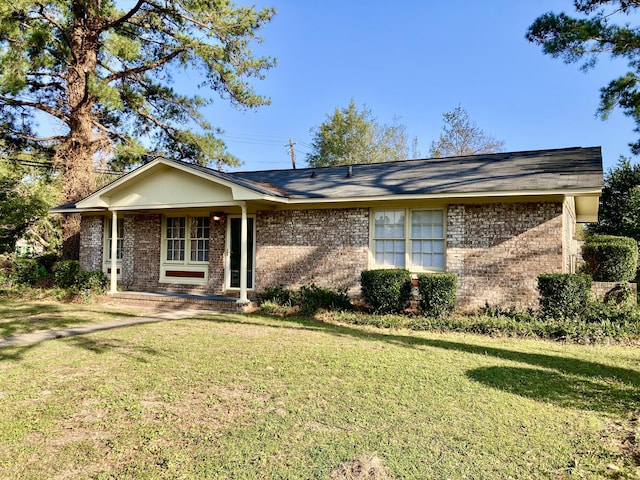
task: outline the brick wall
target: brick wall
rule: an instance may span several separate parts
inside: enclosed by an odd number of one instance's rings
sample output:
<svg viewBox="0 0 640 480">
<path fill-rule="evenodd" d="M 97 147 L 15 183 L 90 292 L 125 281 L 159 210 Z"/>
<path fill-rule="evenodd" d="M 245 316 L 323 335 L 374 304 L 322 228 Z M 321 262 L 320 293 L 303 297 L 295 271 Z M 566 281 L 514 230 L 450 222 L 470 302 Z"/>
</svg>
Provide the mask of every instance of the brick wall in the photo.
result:
<svg viewBox="0 0 640 480">
<path fill-rule="evenodd" d="M 563 271 L 562 222 L 563 209 L 561 203 L 498 203 L 478 205 L 450 205 L 448 209 L 447 230 L 447 271 L 459 275 L 458 303 L 461 310 L 471 310 L 484 306 L 486 301 L 493 306 L 538 307 L 537 276 L 542 273 L 558 273 Z"/>
<path fill-rule="evenodd" d="M 365 208 L 354 208 L 350 209 L 322 209 L 291 211 L 258 211 L 256 221 L 256 286 L 257 292 L 266 287 L 282 284 L 293 289 L 312 282 L 320 286 L 335 287 L 348 287 L 352 294 L 359 292 L 359 280 L 360 272 L 368 267 L 369 225 L 369 210 Z"/>
<path fill-rule="evenodd" d="M 220 294 L 224 294 L 224 257 L 226 225 L 224 221 L 220 223 L 214 223 L 212 213 L 210 227 L 210 258 L 207 285 L 194 285 L 159 282 L 160 272 L 162 224 L 162 215 L 134 215 L 125 217 L 124 249 L 123 256 L 123 276 L 121 284 L 125 289 L 144 291 L 179 291 Z"/>
<path fill-rule="evenodd" d="M 79 259 L 82 268 L 86 270 L 101 270 L 103 258 L 103 217 L 99 216 L 83 216 L 81 219 L 80 236 Z"/>
<path fill-rule="evenodd" d="M 161 215 L 157 214 L 141 214 L 133 216 L 133 250 L 131 257 L 133 260 L 133 266 L 127 262 L 127 270 L 132 267 L 133 273 L 127 272 L 122 272 L 126 279 L 131 279 L 132 283 L 129 287 L 134 290 L 147 291 L 157 290 L 158 286 L 160 263 L 160 249 L 162 221 Z M 125 240 L 128 234 L 125 231 Z M 125 253 L 128 253 L 125 247 Z"/>
<path fill-rule="evenodd" d="M 121 286 L 125 289 L 131 288 L 134 282 L 134 273 L 136 249 L 136 232 L 137 226 L 136 222 L 138 215 L 124 215 L 124 222 L 123 245 L 123 253 L 121 263 Z"/>
<path fill-rule="evenodd" d="M 541 273 L 562 272 L 566 257 L 563 253 L 563 234 L 567 236 L 567 229 L 563 230 L 563 205 L 559 203 L 496 203 L 476 205 L 449 205 L 447 209 L 447 271 L 459 275 L 458 304 L 464 311 L 483 307 L 486 302 L 494 306 L 538 307 L 537 276 Z M 352 295 L 359 294 L 359 273 L 368 268 L 369 252 L 369 208 L 364 208 L 258 211 L 256 217 L 256 291 L 281 284 L 294 289 L 311 282 L 321 286 L 347 287 Z M 178 290 L 224 294 L 224 255 L 227 222 L 211 222 L 209 277 L 208 285 L 197 286 L 159 283 L 162 217 L 158 214 L 125 215 L 125 229 L 121 287 L 141 291 Z M 103 218 L 87 216 L 82 219 L 80 256 L 83 268 L 98 269 L 102 267 L 103 243 Z"/>
<path fill-rule="evenodd" d="M 223 219 L 217 223 L 214 220 L 214 214 L 211 214 L 210 221 L 210 235 L 208 283 L 207 291 L 216 294 L 224 294 L 225 286 L 225 258 L 224 254 L 226 245 L 225 241 L 226 237 L 226 217 L 222 217 Z"/>
</svg>

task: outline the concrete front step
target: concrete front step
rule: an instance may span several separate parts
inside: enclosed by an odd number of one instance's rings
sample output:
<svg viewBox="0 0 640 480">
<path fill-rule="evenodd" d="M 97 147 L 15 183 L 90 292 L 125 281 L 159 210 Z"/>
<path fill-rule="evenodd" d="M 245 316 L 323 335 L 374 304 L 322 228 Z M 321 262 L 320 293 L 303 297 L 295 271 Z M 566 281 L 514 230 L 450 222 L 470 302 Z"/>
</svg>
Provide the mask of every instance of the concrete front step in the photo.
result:
<svg viewBox="0 0 640 480">
<path fill-rule="evenodd" d="M 245 304 L 238 303 L 236 298 L 219 296 L 171 292 L 119 292 L 114 294 L 110 294 L 105 297 L 106 301 L 120 305 L 125 305 L 163 309 L 196 309 L 209 310 L 227 313 L 243 313 L 251 310 L 256 307 L 256 302 L 251 300 Z"/>
</svg>

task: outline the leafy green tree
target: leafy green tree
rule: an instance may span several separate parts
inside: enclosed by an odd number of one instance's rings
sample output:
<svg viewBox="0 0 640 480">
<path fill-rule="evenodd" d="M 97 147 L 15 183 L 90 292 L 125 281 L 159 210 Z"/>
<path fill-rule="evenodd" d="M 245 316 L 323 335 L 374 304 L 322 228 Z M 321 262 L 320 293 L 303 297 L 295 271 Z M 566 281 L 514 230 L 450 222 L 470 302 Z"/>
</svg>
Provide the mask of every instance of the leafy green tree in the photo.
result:
<svg viewBox="0 0 640 480">
<path fill-rule="evenodd" d="M 640 241 L 640 164 L 631 164 L 629 158 L 621 157 L 614 168 L 609 169 L 604 180 L 604 187 L 600 198 L 599 217 L 598 223 L 589 225 L 589 231 L 602 234 L 630 237 Z"/>
<path fill-rule="evenodd" d="M 391 125 L 379 124 L 369 108 L 358 109 L 353 99 L 346 108 L 336 108 L 332 115 L 328 115 L 326 120 L 320 125 L 311 129 L 314 138 L 311 143 L 312 151 L 307 155 L 306 160 L 311 167 L 318 167 L 353 164 L 377 163 L 408 159 L 408 154 L 405 127 L 395 121 Z"/>
<path fill-rule="evenodd" d="M 587 71 L 596 65 L 598 57 L 602 54 L 627 60 L 629 71 L 611 82 L 601 89 L 600 103 L 597 114 L 605 120 L 615 107 L 620 107 L 624 114 L 632 118 L 636 124 L 635 132 L 640 134 L 640 92 L 637 87 L 640 80 L 640 29 L 626 23 L 622 25 L 615 24 L 616 19 L 627 16 L 633 19 L 640 7 L 640 2 L 625 0 L 574 0 L 575 9 L 580 14 L 580 18 L 561 13 L 546 13 L 537 18 L 529 27 L 526 36 L 527 40 L 542 47 L 544 54 L 563 59 L 565 63 L 582 63 L 581 69 Z M 629 144 L 634 154 L 640 154 L 640 139 Z"/>
<path fill-rule="evenodd" d="M 441 133 L 437 141 L 432 142 L 430 150 L 430 157 L 435 158 L 454 156 L 461 156 L 488 153 L 494 153 L 502 151 L 504 141 L 497 140 L 487 134 L 481 129 L 470 118 L 466 110 L 459 105 L 451 111 L 443 114 L 444 125 Z"/>
<path fill-rule="evenodd" d="M 41 152 L 53 148 L 54 166 L 63 173 L 62 201 L 73 201 L 91 192 L 95 188 L 94 161 L 101 156 L 109 158 L 112 165 L 120 167 L 138 162 L 148 149 L 164 151 L 164 155 L 203 164 L 215 159 L 233 165 L 238 161 L 228 153 L 216 130 L 203 117 L 200 109 L 212 101 L 211 92 L 216 92 L 238 108 L 252 108 L 269 103 L 267 99 L 255 93 L 250 82 L 274 64 L 273 59 L 253 56 L 250 43 L 261 39 L 256 33 L 272 18 L 274 11 L 268 7 L 256 12 L 253 7 L 237 6 L 226 0 L 133 0 L 14 0 L 0 2 L 0 131 L 6 144 L 21 151 Z M 182 89 L 187 95 L 174 89 L 175 78 L 182 70 L 196 75 L 200 83 Z M 198 87 L 206 92 L 206 96 L 190 95 Z"/>
<path fill-rule="evenodd" d="M 52 181 L 47 172 L 38 172 L 38 168 L 27 168 L 15 162 L 11 162 L 6 159 L 0 159 L 0 253 L 14 252 L 18 239 L 26 238 L 34 243 L 38 243 L 46 250 L 51 250 L 58 246 L 59 232 L 54 220 L 49 217 L 47 212 L 56 196 L 56 189 L 52 185 Z"/>
</svg>

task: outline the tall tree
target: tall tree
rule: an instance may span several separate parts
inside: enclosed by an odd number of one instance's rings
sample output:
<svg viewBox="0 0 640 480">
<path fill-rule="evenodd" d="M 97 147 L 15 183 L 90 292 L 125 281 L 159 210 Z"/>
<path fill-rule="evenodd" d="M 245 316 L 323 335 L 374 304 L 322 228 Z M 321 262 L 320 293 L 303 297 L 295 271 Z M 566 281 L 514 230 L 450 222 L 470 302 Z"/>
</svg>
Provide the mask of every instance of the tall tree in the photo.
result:
<svg viewBox="0 0 640 480">
<path fill-rule="evenodd" d="M 443 114 L 444 125 L 441 133 L 437 141 L 432 142 L 430 150 L 430 157 L 435 158 L 454 156 L 461 156 L 488 153 L 494 153 L 502 151 L 504 141 L 497 140 L 487 134 L 481 129 L 470 118 L 466 110 L 459 105 L 451 111 Z"/>
<path fill-rule="evenodd" d="M 624 114 L 632 118 L 636 124 L 635 132 L 640 134 L 640 92 L 638 88 L 640 80 L 640 29 L 627 24 L 619 25 L 613 23 L 618 19 L 636 14 L 640 6 L 638 0 L 574 0 L 575 9 L 583 18 L 577 18 L 563 13 L 546 13 L 537 18 L 528 29 L 525 37 L 531 42 L 541 46 L 544 54 L 563 59 L 565 63 L 582 63 L 581 69 L 587 71 L 595 66 L 600 55 L 605 54 L 615 58 L 622 58 L 628 61 L 629 71 L 611 82 L 601 89 L 600 104 L 597 113 L 604 120 L 616 106 L 620 107 Z M 640 154 L 640 139 L 629 144 L 634 154 Z"/>
<path fill-rule="evenodd" d="M 52 200 L 57 197 L 57 190 L 52 187 L 52 181 L 47 163 L 38 161 L 26 161 L 26 166 L 14 159 L 10 160 L 4 156 L 0 156 L 0 254 L 15 251 L 16 241 L 31 235 L 33 242 L 37 241 L 43 249 L 56 245 L 58 231 L 56 227 L 48 216 L 47 209 L 52 206 Z"/>
<path fill-rule="evenodd" d="M 326 121 L 311 130 L 313 137 L 311 145 L 313 150 L 306 157 L 308 164 L 313 167 L 317 167 L 352 164 L 376 163 L 408 159 L 408 151 L 405 128 L 394 119 L 393 123 L 388 125 L 379 123 L 368 108 L 364 107 L 360 111 L 352 99 L 347 107 L 341 109 L 337 107 L 332 115 L 328 115 Z"/>
<path fill-rule="evenodd" d="M 216 92 L 239 108 L 251 108 L 268 103 L 268 99 L 256 94 L 250 83 L 252 78 L 261 78 L 264 71 L 275 63 L 271 58 L 254 57 L 250 49 L 251 42 L 261 40 L 257 33 L 273 16 L 274 10 L 267 8 L 256 12 L 252 7 L 235 6 L 227 0 L 13 0 L 0 3 L 0 133 L 8 147 L 35 152 L 54 147 L 54 166 L 62 172 L 62 201 L 73 201 L 88 194 L 95 187 L 94 162 L 100 155 L 109 158 L 113 165 L 120 166 L 138 162 L 148 148 L 163 151 L 165 155 L 203 164 L 214 159 L 232 164 L 238 161 L 227 152 L 216 131 L 203 117 L 200 109 L 212 101 L 210 92 Z M 206 96 L 190 95 L 195 86 L 181 84 L 184 94 L 172 88 L 181 70 L 197 75 Z"/>
<path fill-rule="evenodd" d="M 604 187 L 600 198 L 599 219 L 598 223 L 589 225 L 589 230 L 597 233 L 630 237 L 640 241 L 640 164 L 631 164 L 629 158 L 621 157 L 615 167 L 608 170 L 604 180 Z"/>
</svg>

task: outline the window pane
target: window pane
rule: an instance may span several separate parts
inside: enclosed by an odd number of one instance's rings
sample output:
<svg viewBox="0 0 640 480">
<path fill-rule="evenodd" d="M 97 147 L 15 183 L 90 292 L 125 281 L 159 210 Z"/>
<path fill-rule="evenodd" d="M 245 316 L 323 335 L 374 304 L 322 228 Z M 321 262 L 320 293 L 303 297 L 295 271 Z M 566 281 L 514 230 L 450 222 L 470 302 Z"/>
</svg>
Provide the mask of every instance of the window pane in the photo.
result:
<svg viewBox="0 0 640 480">
<path fill-rule="evenodd" d="M 123 249 L 124 241 L 123 243 L 124 231 L 124 219 L 120 217 L 117 221 L 117 240 L 116 244 L 117 254 L 116 259 L 122 259 L 123 255 Z M 112 223 L 111 219 L 105 217 L 105 232 L 107 240 L 106 249 L 107 247 L 106 258 L 110 261 L 112 257 L 112 253 L 111 253 L 113 237 L 112 232 Z"/>
<path fill-rule="evenodd" d="M 184 260 L 185 250 L 185 233 L 186 217 L 171 217 L 166 219 L 166 244 L 167 250 L 166 255 L 166 259 L 170 261 L 180 261 Z"/>
<path fill-rule="evenodd" d="M 190 248 L 191 249 L 190 256 L 190 261 L 208 261 L 209 242 L 210 224 L 210 217 L 193 217 L 190 223 L 191 227 L 190 228 L 191 237 Z"/>
<path fill-rule="evenodd" d="M 440 210 L 417 210 L 411 212 L 411 238 L 443 238 L 443 212 Z"/>
<path fill-rule="evenodd" d="M 405 261 L 404 240 L 377 240 L 374 242 L 375 258 L 375 262 L 377 266 L 398 267 L 404 267 Z"/>
<path fill-rule="evenodd" d="M 374 238 L 404 238 L 404 210 L 399 210 L 397 211 L 391 210 L 389 211 L 376 211 L 374 215 L 375 224 L 374 229 Z"/>
</svg>

